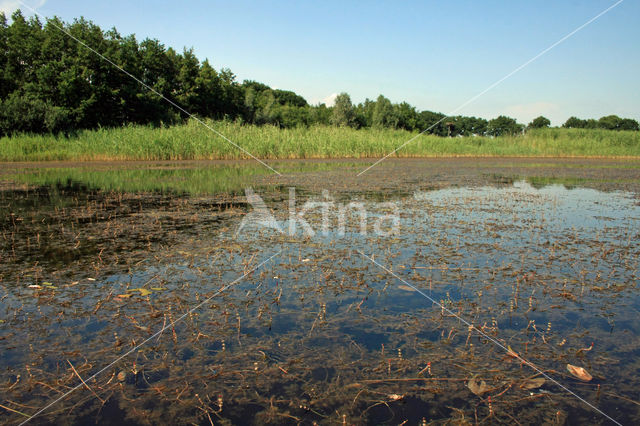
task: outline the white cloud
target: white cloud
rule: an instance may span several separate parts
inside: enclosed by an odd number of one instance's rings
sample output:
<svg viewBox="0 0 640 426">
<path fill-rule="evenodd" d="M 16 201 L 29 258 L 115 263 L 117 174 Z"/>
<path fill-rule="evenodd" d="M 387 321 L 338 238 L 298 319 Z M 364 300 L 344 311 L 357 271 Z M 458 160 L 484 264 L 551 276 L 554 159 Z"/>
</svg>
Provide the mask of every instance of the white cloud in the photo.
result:
<svg viewBox="0 0 640 426">
<path fill-rule="evenodd" d="M 18 1 L 12 0 L 0 0 L 0 12 L 3 12 L 8 19 L 20 6 L 20 4 Z"/>
<path fill-rule="evenodd" d="M 335 100 L 338 95 L 337 93 L 334 93 L 320 100 L 320 103 L 323 103 L 328 107 L 334 106 Z"/>
<path fill-rule="evenodd" d="M 324 104 L 328 107 L 330 107 L 334 105 L 336 97 L 337 97 L 337 93 L 331 93 L 333 94 L 327 96 L 323 98 L 313 97 L 313 95 L 310 99 L 309 103 L 312 105 Z"/>
<path fill-rule="evenodd" d="M 8 19 L 17 9 L 21 9 L 24 15 L 31 15 L 32 13 L 29 9 L 23 6 L 20 1 L 16 0 L 0 0 L 0 12 L 4 12 L 5 15 Z M 47 0 L 38 0 L 34 1 L 26 2 L 27 5 L 36 10 L 41 7 L 45 4 Z"/>
<path fill-rule="evenodd" d="M 535 118 L 541 115 L 551 119 L 553 121 L 560 111 L 560 107 L 555 103 L 541 101 L 539 102 L 511 105 L 504 109 L 503 114 L 509 116 L 516 118 L 521 123 L 526 124 L 530 122 Z"/>
</svg>

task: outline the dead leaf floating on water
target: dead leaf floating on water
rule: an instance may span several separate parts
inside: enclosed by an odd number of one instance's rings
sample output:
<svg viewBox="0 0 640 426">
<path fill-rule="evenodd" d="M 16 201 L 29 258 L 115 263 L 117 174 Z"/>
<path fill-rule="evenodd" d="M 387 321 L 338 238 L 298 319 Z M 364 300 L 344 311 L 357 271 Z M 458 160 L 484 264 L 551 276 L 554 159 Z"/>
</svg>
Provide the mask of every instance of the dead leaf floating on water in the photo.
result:
<svg viewBox="0 0 640 426">
<path fill-rule="evenodd" d="M 521 388 L 529 390 L 536 389 L 540 387 L 545 384 L 545 379 L 541 377 L 536 377 L 538 378 L 532 378 L 524 380 L 520 386 Z"/>
<path fill-rule="evenodd" d="M 397 287 L 401 290 L 407 291 L 410 292 L 414 292 L 417 291 L 413 288 L 409 286 L 404 285 L 400 285 Z"/>
<path fill-rule="evenodd" d="M 567 369 L 571 375 L 572 375 L 580 380 L 587 382 L 591 381 L 592 380 L 592 376 L 591 375 L 588 371 L 581 367 L 574 366 L 570 364 L 567 364 Z"/>
<path fill-rule="evenodd" d="M 477 377 L 473 377 L 473 378 L 469 380 L 467 386 L 475 395 L 480 396 L 485 393 L 489 390 L 489 387 L 484 380 L 477 379 Z"/>
</svg>

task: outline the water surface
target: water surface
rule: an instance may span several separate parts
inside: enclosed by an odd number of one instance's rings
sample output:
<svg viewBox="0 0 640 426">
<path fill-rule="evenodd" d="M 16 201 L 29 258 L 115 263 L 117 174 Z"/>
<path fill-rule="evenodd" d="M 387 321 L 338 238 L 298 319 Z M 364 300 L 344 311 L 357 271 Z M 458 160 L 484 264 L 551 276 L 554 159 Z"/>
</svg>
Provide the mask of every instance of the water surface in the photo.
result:
<svg viewBox="0 0 640 426">
<path fill-rule="evenodd" d="M 25 172 L 6 179 L 1 194 L 0 343 L 2 364 L 0 398 L 7 423 L 18 423 L 73 387 L 82 386 L 33 421 L 43 423 L 121 422 L 136 424 L 176 422 L 239 424 L 332 424 L 507 423 L 608 424 L 606 418 L 548 379 L 530 384 L 539 373 L 506 354 L 496 342 L 515 351 L 553 379 L 623 424 L 638 423 L 640 328 L 636 320 L 640 306 L 637 289 L 640 207 L 637 192 L 614 179 L 602 191 L 585 182 L 543 184 L 530 177 L 487 174 L 470 168 L 455 184 L 447 175 L 427 181 L 408 177 L 390 183 L 374 179 L 368 189 L 327 184 L 348 180 L 354 164 L 295 166 L 281 182 L 244 167 L 157 168 L 97 171 L 71 169 Z M 250 185 L 261 195 L 280 224 L 287 224 L 290 180 L 303 182 L 295 188 L 300 202 L 323 199 L 322 189 L 328 189 L 336 204 L 361 201 L 369 214 L 367 235 L 360 233 L 357 211 L 348 215 L 345 232 L 338 232 L 336 216 L 325 234 L 321 228 L 322 211 L 313 209 L 306 217 L 317 232 L 313 237 L 283 235 L 271 229 L 250 228 L 237 236 L 238 223 L 251 211 L 242 190 Z M 383 236 L 371 232 L 374 221 L 390 212 L 388 202 L 396 206 L 399 217 L 398 232 Z M 567 363 L 586 368 L 594 379 L 581 383 L 567 372 Z M 467 385 L 472 378 L 486 381 L 487 391 L 476 396 Z M 135 348 L 139 348 L 116 363 L 110 363 Z M 461 318 L 485 333 L 473 331 Z M 94 380 L 87 379 L 107 366 Z"/>
</svg>

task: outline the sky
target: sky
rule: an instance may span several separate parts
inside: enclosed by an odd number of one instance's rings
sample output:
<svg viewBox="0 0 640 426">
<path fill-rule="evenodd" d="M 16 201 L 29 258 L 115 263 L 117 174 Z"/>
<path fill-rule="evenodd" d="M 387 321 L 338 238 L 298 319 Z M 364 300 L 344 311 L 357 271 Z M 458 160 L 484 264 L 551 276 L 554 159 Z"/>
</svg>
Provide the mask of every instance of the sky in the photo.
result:
<svg viewBox="0 0 640 426">
<path fill-rule="evenodd" d="M 275 88 L 295 91 L 311 103 L 330 102 L 337 93 L 348 92 L 355 104 L 382 94 L 394 102 L 406 101 L 419 109 L 450 113 L 612 5 L 617 0 L 508 0 L 402 1 L 297 1 L 137 0 L 22 0 L 46 16 L 58 16 L 67 22 L 82 16 L 105 29 L 116 27 L 121 34 L 135 34 L 138 39 L 155 38 L 174 49 L 192 48 L 201 60 L 208 58 L 215 68 L 229 67 L 240 81 L 247 79 L 263 82 Z M 554 125 L 561 125 L 568 117 L 593 118 L 614 114 L 640 120 L 640 17 L 640 1 L 625 0 L 617 6 L 455 113 L 491 119 L 506 114 L 525 124 L 541 114 L 548 117 Z M 10 13 L 19 5 L 19 0 L 0 0 L 0 10 Z"/>
</svg>

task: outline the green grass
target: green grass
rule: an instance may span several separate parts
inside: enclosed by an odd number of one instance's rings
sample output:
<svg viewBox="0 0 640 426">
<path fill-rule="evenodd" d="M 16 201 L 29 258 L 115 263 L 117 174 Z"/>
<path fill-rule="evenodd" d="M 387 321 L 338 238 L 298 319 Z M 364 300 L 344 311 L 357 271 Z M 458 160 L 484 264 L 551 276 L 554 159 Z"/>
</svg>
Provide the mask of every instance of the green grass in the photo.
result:
<svg viewBox="0 0 640 426">
<path fill-rule="evenodd" d="M 153 128 L 149 126 L 131 126 L 80 132 L 77 136 L 69 138 L 46 135 L 21 135 L 0 138 L 0 161 L 103 160 L 178 160 L 233 159 L 250 158 L 246 154 L 197 122 L 192 121 L 184 125 L 162 128 Z M 544 157 L 640 157 L 640 132 L 624 131 L 619 132 L 595 129 L 541 129 L 529 131 L 525 136 L 492 138 L 482 137 L 450 138 L 422 135 L 393 155 L 403 157 L 455 156 L 521 156 Z M 349 158 L 382 157 L 418 134 L 401 130 L 375 129 L 356 130 L 323 126 L 282 130 L 271 126 L 253 126 L 227 122 L 211 122 L 210 125 L 256 157 L 267 159 Z"/>
</svg>

